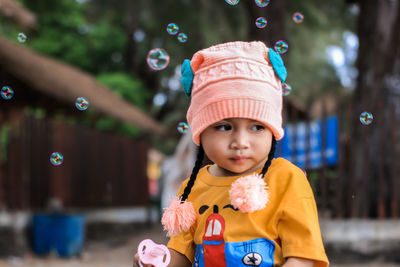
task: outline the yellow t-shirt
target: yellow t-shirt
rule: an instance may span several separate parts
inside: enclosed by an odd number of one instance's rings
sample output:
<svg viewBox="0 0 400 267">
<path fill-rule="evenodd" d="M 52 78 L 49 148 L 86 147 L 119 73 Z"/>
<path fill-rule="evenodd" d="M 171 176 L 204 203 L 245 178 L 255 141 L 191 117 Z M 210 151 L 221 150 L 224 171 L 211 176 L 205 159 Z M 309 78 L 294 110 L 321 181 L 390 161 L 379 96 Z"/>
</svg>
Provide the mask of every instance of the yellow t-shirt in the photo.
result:
<svg viewBox="0 0 400 267">
<path fill-rule="evenodd" d="M 166 246 L 183 254 L 196 266 L 216 267 L 221 266 L 283 266 L 286 257 L 297 257 L 315 260 L 314 267 L 325 267 L 329 264 L 322 241 L 318 219 L 317 209 L 312 190 L 306 177 L 301 169 L 283 158 L 278 158 L 273 160 L 269 169 L 265 176 L 269 194 L 269 201 L 264 209 L 250 213 L 243 213 L 232 208 L 229 199 L 229 190 L 232 183 L 241 176 L 223 177 L 217 177 L 210 174 L 207 169 L 212 165 L 207 165 L 200 169 L 188 199 L 192 202 L 198 217 L 196 224 L 190 231 L 184 232 L 172 237 Z M 186 179 L 182 184 L 177 195 L 181 195 L 189 179 Z M 255 172 L 260 173 L 261 169 Z"/>
</svg>

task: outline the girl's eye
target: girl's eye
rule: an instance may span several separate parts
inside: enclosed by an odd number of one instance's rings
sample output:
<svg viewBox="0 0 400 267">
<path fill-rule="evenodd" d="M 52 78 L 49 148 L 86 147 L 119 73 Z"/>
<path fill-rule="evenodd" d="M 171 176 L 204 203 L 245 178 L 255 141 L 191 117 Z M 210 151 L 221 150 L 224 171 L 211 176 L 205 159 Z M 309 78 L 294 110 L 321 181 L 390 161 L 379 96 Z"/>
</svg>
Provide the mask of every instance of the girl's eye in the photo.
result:
<svg viewBox="0 0 400 267">
<path fill-rule="evenodd" d="M 260 130 L 266 128 L 262 125 L 255 125 L 252 127 L 257 127 L 257 130 Z"/>
<path fill-rule="evenodd" d="M 231 128 L 231 126 L 227 124 L 225 124 L 221 125 L 215 126 L 215 130 L 216 128 L 217 130 L 225 128 L 225 130 L 230 130 Z"/>
</svg>

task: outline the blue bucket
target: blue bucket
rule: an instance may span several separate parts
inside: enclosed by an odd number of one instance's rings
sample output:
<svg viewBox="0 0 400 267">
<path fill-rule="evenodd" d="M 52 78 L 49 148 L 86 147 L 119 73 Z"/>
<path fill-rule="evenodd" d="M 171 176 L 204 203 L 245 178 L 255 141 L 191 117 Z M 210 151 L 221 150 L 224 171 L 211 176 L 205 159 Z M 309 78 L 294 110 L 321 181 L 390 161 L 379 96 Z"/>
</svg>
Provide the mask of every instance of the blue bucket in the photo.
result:
<svg viewBox="0 0 400 267">
<path fill-rule="evenodd" d="M 33 237 L 33 249 L 36 254 L 41 255 L 45 255 L 53 251 L 62 257 L 68 257 L 80 255 L 82 252 L 84 243 L 85 227 L 85 222 L 83 214 L 34 214 L 32 223 Z"/>
</svg>

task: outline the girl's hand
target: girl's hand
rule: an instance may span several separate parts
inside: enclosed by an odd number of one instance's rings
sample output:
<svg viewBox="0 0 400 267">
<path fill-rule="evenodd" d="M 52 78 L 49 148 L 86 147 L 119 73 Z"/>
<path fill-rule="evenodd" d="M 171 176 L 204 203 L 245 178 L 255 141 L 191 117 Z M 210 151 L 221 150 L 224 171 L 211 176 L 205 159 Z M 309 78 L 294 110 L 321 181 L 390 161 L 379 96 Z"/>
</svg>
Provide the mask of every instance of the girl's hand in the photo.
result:
<svg viewBox="0 0 400 267">
<path fill-rule="evenodd" d="M 139 257 L 137 253 L 134 256 L 133 263 L 133 267 L 139 267 L 143 266 L 144 267 L 154 267 L 153 265 L 149 264 L 143 264 L 142 262 L 140 266 L 139 261 Z"/>
<path fill-rule="evenodd" d="M 172 249 L 170 249 L 171 257 L 171 261 L 169 265 L 167 266 L 172 267 L 191 267 L 192 265 L 190 261 L 182 254 Z M 133 262 L 133 267 L 140 267 L 139 262 L 139 258 L 138 254 L 135 254 Z M 154 267 L 156 266 L 142 264 L 143 267 Z"/>
</svg>

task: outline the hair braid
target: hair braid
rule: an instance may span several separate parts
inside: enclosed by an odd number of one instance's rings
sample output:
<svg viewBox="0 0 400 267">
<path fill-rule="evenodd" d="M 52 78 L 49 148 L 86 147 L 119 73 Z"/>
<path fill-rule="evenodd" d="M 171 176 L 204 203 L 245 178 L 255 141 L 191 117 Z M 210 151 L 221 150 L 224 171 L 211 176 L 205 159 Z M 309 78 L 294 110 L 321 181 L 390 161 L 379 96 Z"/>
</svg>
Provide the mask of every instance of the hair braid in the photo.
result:
<svg viewBox="0 0 400 267">
<path fill-rule="evenodd" d="M 200 146 L 199 146 L 196 160 L 195 165 L 193 168 L 192 173 L 188 182 L 181 197 L 181 201 L 185 201 L 190 193 L 196 179 L 198 173 L 202 165 L 203 160 L 204 156 L 204 150 L 201 143 L 200 142 Z"/>
<path fill-rule="evenodd" d="M 274 158 L 276 147 L 276 140 L 274 136 L 272 137 L 271 148 L 269 154 L 268 153 L 268 158 L 261 172 L 262 176 L 263 179 L 265 175 L 265 174 L 270 166 L 273 158 Z"/>
</svg>

